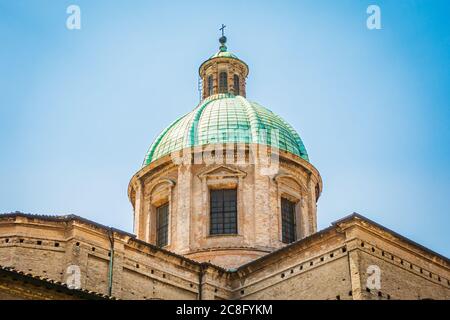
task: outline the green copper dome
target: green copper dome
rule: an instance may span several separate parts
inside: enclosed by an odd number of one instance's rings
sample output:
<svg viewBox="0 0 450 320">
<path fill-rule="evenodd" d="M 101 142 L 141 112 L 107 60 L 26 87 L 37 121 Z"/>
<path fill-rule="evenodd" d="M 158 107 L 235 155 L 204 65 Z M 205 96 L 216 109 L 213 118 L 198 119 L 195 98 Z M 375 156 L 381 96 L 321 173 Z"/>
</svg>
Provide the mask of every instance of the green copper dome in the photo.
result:
<svg viewBox="0 0 450 320">
<path fill-rule="evenodd" d="M 309 162 L 306 150 L 299 136 L 293 128 L 281 118 L 269 110 L 254 102 L 250 102 L 245 97 L 228 94 L 215 94 L 203 100 L 194 110 L 178 119 L 165 129 L 156 139 L 150 147 L 144 161 L 143 167 L 156 160 L 175 151 L 179 151 L 185 148 L 220 143 L 234 143 L 263 144 L 275 147 L 299 156 Z M 278 143 L 270 140 L 274 131 L 278 137 Z"/>
<path fill-rule="evenodd" d="M 220 50 L 218 52 L 210 57 L 210 59 L 217 58 L 227 58 L 240 59 L 233 53 L 228 51 L 224 51 Z"/>
</svg>

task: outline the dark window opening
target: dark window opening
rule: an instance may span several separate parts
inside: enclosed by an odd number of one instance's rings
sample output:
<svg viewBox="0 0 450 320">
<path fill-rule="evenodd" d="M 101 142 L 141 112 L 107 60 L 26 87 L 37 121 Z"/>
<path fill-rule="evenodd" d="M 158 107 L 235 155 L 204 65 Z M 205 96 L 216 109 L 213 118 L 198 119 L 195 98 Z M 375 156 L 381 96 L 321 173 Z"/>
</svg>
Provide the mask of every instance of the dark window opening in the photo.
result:
<svg viewBox="0 0 450 320">
<path fill-rule="evenodd" d="M 207 89 L 208 87 L 208 96 L 211 96 L 213 93 L 213 78 L 211 74 L 209 77 L 208 75 Z"/>
<path fill-rule="evenodd" d="M 282 243 L 290 243 L 296 241 L 296 234 L 295 207 L 295 203 L 284 198 L 282 198 L 281 201 L 282 224 Z"/>
<path fill-rule="evenodd" d="M 234 75 L 234 93 L 235 95 L 239 95 L 240 93 L 240 84 L 239 77 L 238 75 Z"/>
<path fill-rule="evenodd" d="M 227 72 L 221 72 L 219 75 L 219 93 L 227 93 L 228 90 L 227 89 L 228 85 L 227 80 Z"/>
<path fill-rule="evenodd" d="M 210 190 L 210 234 L 237 234 L 237 189 L 222 189 L 220 190 Z"/>
<path fill-rule="evenodd" d="M 168 243 L 168 231 L 169 209 L 169 205 L 168 203 L 161 206 L 156 209 L 156 233 L 157 237 L 156 242 L 157 246 L 162 247 L 166 246 Z"/>
</svg>

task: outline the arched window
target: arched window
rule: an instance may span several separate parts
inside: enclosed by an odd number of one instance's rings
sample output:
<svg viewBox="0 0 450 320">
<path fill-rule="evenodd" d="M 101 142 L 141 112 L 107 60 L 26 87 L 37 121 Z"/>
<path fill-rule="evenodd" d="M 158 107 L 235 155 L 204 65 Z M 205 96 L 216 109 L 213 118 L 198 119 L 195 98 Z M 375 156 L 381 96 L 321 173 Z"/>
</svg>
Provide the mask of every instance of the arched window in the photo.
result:
<svg viewBox="0 0 450 320">
<path fill-rule="evenodd" d="M 156 242 L 157 246 L 162 247 L 166 246 L 168 244 L 169 212 L 169 204 L 167 203 L 163 205 L 156 208 Z"/>
<path fill-rule="evenodd" d="M 234 75 L 234 93 L 235 95 L 239 95 L 240 94 L 240 90 L 239 77 L 238 75 Z"/>
<path fill-rule="evenodd" d="M 282 243 L 290 243 L 296 241 L 296 230 L 295 207 L 295 203 L 284 198 L 281 198 L 281 203 L 282 225 Z"/>
<path fill-rule="evenodd" d="M 210 190 L 210 235 L 225 234 L 237 234 L 237 189 L 220 189 L 218 190 Z"/>
<path fill-rule="evenodd" d="M 227 72 L 220 72 L 219 77 L 219 93 L 227 93 L 227 86 L 228 88 L 227 79 Z"/>
<path fill-rule="evenodd" d="M 214 76 L 210 75 L 208 77 L 207 86 L 209 87 L 207 87 L 208 96 L 211 96 L 213 93 L 213 77 Z"/>
</svg>

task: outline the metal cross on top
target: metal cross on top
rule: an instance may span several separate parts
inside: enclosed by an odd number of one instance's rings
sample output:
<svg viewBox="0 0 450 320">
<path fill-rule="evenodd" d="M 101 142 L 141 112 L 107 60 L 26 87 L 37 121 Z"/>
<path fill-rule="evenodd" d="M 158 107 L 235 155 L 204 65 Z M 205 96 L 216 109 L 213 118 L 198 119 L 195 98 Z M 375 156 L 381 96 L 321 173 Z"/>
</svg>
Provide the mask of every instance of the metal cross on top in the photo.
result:
<svg viewBox="0 0 450 320">
<path fill-rule="evenodd" d="M 223 37 L 224 35 L 224 30 L 226 26 L 227 25 L 222 24 L 222 27 L 218 30 L 221 30 L 222 34 Z"/>
</svg>

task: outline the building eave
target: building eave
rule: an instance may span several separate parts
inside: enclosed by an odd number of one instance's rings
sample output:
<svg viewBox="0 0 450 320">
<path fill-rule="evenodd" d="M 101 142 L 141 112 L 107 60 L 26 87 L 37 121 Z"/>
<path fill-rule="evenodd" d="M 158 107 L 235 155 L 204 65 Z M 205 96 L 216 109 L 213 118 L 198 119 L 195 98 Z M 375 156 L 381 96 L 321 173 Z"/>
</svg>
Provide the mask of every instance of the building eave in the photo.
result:
<svg viewBox="0 0 450 320">
<path fill-rule="evenodd" d="M 202 269 L 210 267 L 222 273 L 227 272 L 227 270 L 221 267 L 208 262 L 199 262 L 188 258 L 184 256 L 146 242 L 136 238 L 136 235 L 130 233 L 116 228 L 97 223 L 91 220 L 73 214 L 65 215 L 46 215 L 34 214 L 19 212 L 14 212 L 10 213 L 6 213 L 0 214 L 0 221 L 3 219 L 14 218 L 19 217 L 31 219 L 37 219 L 42 221 L 57 222 L 64 222 L 64 223 L 76 221 L 97 228 L 101 229 L 106 232 L 110 232 L 111 231 L 129 240 L 126 242 L 130 245 L 137 244 L 146 247 L 155 252 L 159 252 L 166 255 L 176 258 Z"/>
<path fill-rule="evenodd" d="M 397 238 L 415 248 L 416 248 L 425 253 L 442 259 L 444 263 L 450 266 L 450 259 L 407 238 L 373 221 L 358 213 L 353 213 L 333 222 L 332 222 L 330 226 L 302 239 L 296 241 L 259 258 L 242 265 L 232 272 L 242 272 L 247 269 L 253 269 L 258 265 L 262 265 L 279 256 L 290 251 L 294 251 L 311 243 L 319 240 L 329 234 L 330 235 L 334 232 L 342 232 L 342 225 L 350 223 L 354 223 L 360 221 L 364 222 L 385 232 Z"/>
</svg>

